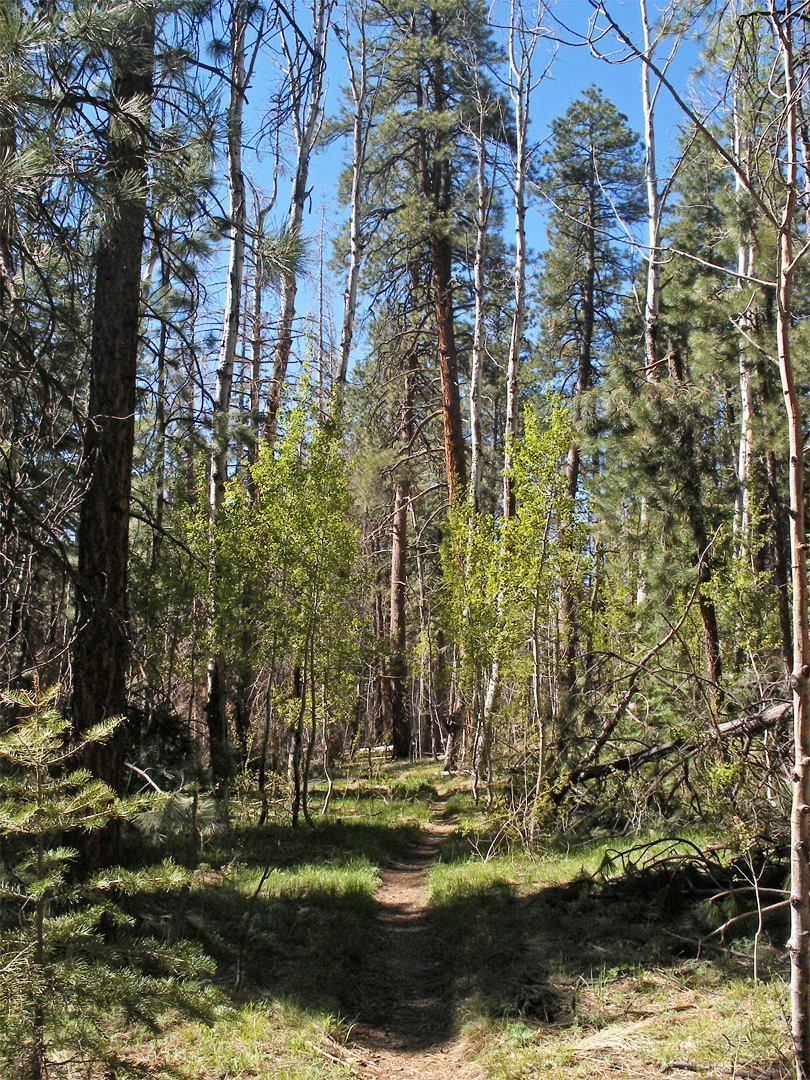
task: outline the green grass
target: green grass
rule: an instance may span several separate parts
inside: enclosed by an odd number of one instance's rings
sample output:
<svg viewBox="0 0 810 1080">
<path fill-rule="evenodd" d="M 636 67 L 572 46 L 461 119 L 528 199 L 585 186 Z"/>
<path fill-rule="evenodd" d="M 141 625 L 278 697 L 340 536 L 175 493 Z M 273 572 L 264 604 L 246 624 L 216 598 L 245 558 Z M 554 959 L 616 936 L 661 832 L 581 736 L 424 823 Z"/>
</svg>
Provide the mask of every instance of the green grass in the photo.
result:
<svg viewBox="0 0 810 1080">
<path fill-rule="evenodd" d="M 459 830 L 445 842 L 429 878 L 430 912 L 444 968 L 449 1002 L 485 1074 L 493 1080 L 596 1080 L 607 1076 L 659 1077 L 665 1065 L 681 1060 L 788 1076 L 784 936 L 777 926 L 773 945 L 739 938 L 732 951 L 697 950 L 693 942 L 708 931 L 704 913 L 680 887 L 674 859 L 694 844 L 705 850 L 713 838 L 701 832 L 643 849 L 637 837 L 556 844 L 530 854 L 503 844 L 499 823 L 471 803 L 468 778 L 441 776 L 438 765 L 404 766 L 375 761 L 371 773 L 362 761 L 337 780 L 328 815 L 315 814 L 315 827 L 293 829 L 281 818 L 258 827 L 255 799 L 246 791 L 239 800 L 241 818 L 207 833 L 190 890 L 156 890 L 131 899 L 133 915 L 156 937 L 176 929 L 214 964 L 213 993 L 220 1005 L 214 1024 L 176 1014 L 158 1037 L 136 1027 L 119 1034 L 130 1057 L 159 1077 L 195 1080 L 340 1080 L 352 1074 L 341 1047 L 360 997 L 368 991 L 362 966 L 380 917 L 375 895 L 381 868 L 407 851 L 432 814 L 441 813 L 458 821 Z M 754 985 L 750 959 L 756 944 L 759 980 Z M 312 806 L 320 807 L 326 791 L 316 786 Z M 649 865 L 666 854 L 670 861 L 664 868 Z"/>
<path fill-rule="evenodd" d="M 314 1080 L 342 1080 L 350 1075 L 350 1070 L 340 1062 L 339 1024 L 328 1014 L 315 1015 L 288 1002 L 278 1001 L 247 1003 L 236 1008 L 224 1009 L 214 1025 L 192 1023 L 165 1030 L 159 1041 L 141 1037 L 131 1046 L 130 1055 L 144 1066 L 150 1076 L 171 1076 L 181 1080 Z"/>
<path fill-rule="evenodd" d="M 695 941 L 707 932 L 705 905 L 691 903 L 676 866 L 676 857 L 710 845 L 711 837 L 696 832 L 676 842 L 662 839 L 645 849 L 638 838 L 621 838 L 528 854 L 516 851 L 482 860 L 474 850 L 481 847 L 478 830 L 471 841 L 457 838 L 431 873 L 431 897 L 458 1010 L 482 1066 L 493 1080 L 527 1077 L 573 1080 L 614 1075 L 659 1076 L 662 1068 L 675 1060 L 744 1068 L 789 1076 L 784 927 L 772 923 L 774 945 L 757 941 L 759 981 L 752 980 L 753 940 L 739 939 L 730 952 L 709 948 L 698 958 Z M 649 865 L 665 857 L 669 860 L 663 868 Z"/>
</svg>

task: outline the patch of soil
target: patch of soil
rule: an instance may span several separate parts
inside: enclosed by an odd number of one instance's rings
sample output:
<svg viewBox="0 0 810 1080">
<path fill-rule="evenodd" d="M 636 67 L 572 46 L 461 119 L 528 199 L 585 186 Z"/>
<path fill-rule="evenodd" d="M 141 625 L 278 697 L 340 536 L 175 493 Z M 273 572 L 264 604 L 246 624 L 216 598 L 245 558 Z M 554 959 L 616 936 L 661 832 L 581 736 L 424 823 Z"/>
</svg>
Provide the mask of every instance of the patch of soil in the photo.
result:
<svg viewBox="0 0 810 1080">
<path fill-rule="evenodd" d="M 427 876 L 443 840 L 455 830 L 455 823 L 441 818 L 442 800 L 434 806 L 434 818 L 406 858 L 385 868 L 377 895 L 381 910 L 376 932 L 370 943 L 345 1011 L 351 1026 L 352 1042 L 345 1057 L 355 1075 L 380 1080 L 482 1080 L 483 1074 L 468 1058 L 463 1039 L 457 1034 L 451 987 L 441 962 L 437 931 L 427 903 Z"/>
</svg>

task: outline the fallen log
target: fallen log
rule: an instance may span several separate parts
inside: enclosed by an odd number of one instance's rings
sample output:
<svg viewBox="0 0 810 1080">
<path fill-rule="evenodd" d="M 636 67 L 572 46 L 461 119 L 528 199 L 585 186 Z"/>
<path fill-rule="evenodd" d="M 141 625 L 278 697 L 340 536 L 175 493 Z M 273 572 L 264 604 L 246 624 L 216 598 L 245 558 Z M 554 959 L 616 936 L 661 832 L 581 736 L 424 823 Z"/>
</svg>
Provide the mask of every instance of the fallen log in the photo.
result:
<svg viewBox="0 0 810 1080">
<path fill-rule="evenodd" d="M 714 741 L 719 735 L 724 741 L 735 737 L 749 737 L 773 728 L 792 715 L 792 702 L 780 702 L 765 709 L 753 716 L 744 716 L 718 724 L 717 727 L 697 740 L 677 739 L 651 747 L 647 747 L 605 762 L 593 762 L 578 766 L 571 770 L 563 783 L 556 791 L 561 797 L 576 784 L 618 772 L 628 773 L 647 763 L 663 759 L 679 751 L 686 758 L 692 757 Z"/>
</svg>

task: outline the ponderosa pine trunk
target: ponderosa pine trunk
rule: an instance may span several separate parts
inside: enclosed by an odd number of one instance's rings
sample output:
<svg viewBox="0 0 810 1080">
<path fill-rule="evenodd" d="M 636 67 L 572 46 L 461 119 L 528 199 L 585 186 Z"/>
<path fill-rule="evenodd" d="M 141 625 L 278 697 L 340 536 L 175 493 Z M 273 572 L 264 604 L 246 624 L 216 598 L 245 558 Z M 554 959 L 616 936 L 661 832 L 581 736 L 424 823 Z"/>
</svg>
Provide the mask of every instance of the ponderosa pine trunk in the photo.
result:
<svg viewBox="0 0 810 1080">
<path fill-rule="evenodd" d="M 435 44 L 436 58 L 431 67 L 429 108 L 437 123 L 422 125 L 417 138 L 418 165 L 420 189 L 427 202 L 429 223 L 429 247 L 434 293 L 446 468 L 449 501 L 452 506 L 466 491 L 467 479 L 458 373 L 458 357 L 455 334 L 455 315 L 452 284 L 453 250 L 444 219 L 452 206 L 452 165 L 442 128 L 447 111 L 444 62 L 441 58 L 441 33 L 439 15 L 433 10 L 430 15 L 431 36 Z M 422 82 L 417 81 L 416 105 L 421 112 L 426 106 Z"/>
<path fill-rule="evenodd" d="M 107 718 L 127 713 L 127 673 L 130 652 L 127 592 L 131 490 L 135 427 L 136 390 L 142 259 L 145 234 L 148 132 L 142 122 L 144 103 L 151 102 L 153 87 L 154 13 L 146 10 L 131 31 L 129 41 L 112 55 L 111 112 L 107 138 L 105 171 L 110 191 L 126 187 L 103 222 L 95 258 L 95 283 L 90 348 L 90 390 L 83 444 L 83 467 L 86 480 L 79 513 L 77 616 L 73 656 L 72 715 L 76 731 L 81 734 Z M 124 766 L 119 737 L 89 746 L 83 757 L 89 770 L 119 792 L 122 787 Z M 116 859 L 117 832 L 96 831 L 84 856 L 93 866 Z"/>
</svg>

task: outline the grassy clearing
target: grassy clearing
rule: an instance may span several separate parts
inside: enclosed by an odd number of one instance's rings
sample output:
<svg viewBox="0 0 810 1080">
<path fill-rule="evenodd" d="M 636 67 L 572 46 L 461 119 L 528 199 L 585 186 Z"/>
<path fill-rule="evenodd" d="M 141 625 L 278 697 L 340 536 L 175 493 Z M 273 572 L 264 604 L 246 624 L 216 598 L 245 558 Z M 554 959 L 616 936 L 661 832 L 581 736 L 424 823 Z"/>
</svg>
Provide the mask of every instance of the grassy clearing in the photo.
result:
<svg viewBox="0 0 810 1080">
<path fill-rule="evenodd" d="M 340 1027 L 329 1014 L 314 1015 L 286 1001 L 249 1002 L 236 1008 L 224 1006 L 215 1024 L 190 1023 L 169 1028 L 162 1032 L 160 1040 L 141 1036 L 130 1048 L 130 1057 L 141 1064 L 150 1076 L 171 1076 L 181 1080 L 204 1080 L 226 1078 L 234 1080 L 342 1080 L 350 1075 L 349 1068 L 340 1061 Z"/>
</svg>

